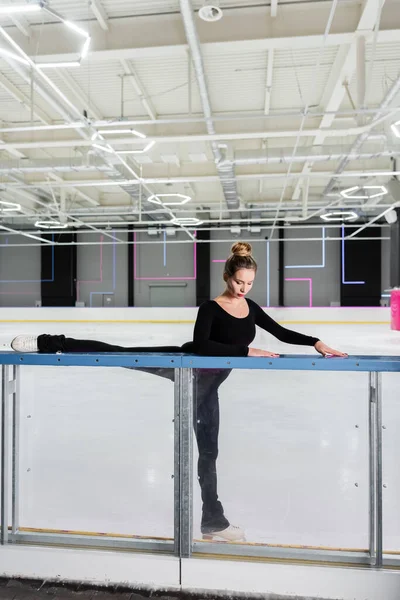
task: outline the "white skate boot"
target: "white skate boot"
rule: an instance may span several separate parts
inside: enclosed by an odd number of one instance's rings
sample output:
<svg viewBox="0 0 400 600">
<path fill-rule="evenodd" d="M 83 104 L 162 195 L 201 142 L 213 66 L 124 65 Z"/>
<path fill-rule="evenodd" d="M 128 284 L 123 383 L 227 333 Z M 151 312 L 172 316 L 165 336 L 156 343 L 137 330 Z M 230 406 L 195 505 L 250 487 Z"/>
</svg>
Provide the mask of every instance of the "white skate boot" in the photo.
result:
<svg viewBox="0 0 400 600">
<path fill-rule="evenodd" d="M 202 534 L 203 540 L 211 541 L 213 540 L 217 541 L 234 542 L 245 541 L 245 533 L 243 529 L 234 525 L 230 525 L 223 530 L 219 531 L 211 532 Z"/>
<path fill-rule="evenodd" d="M 20 335 L 13 339 L 11 343 L 11 347 L 14 351 L 19 352 L 38 352 L 38 343 L 37 345 L 38 336 Z"/>
</svg>

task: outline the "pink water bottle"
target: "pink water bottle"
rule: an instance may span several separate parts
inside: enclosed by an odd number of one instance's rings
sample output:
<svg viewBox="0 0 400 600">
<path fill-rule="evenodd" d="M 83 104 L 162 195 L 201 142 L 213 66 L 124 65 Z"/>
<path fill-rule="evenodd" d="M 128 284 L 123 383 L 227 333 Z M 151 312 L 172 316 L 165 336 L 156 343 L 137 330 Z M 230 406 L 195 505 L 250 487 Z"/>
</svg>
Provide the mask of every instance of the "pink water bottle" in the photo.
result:
<svg viewBox="0 0 400 600">
<path fill-rule="evenodd" d="M 391 300 L 390 304 L 391 308 L 391 330 L 400 330 L 400 289 L 395 289 L 391 291 Z"/>
</svg>

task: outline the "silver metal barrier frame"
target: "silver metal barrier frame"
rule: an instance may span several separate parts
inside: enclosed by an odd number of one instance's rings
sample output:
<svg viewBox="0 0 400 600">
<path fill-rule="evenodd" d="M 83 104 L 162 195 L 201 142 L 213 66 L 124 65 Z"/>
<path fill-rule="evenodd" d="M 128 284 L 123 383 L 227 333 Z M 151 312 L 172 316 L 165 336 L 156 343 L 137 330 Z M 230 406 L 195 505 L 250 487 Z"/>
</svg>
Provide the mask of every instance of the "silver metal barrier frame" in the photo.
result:
<svg viewBox="0 0 400 600">
<path fill-rule="evenodd" d="M 170 553 L 183 558 L 189 558 L 193 555 L 219 555 L 263 559 L 298 560 L 322 563 L 360 564 L 377 568 L 400 564 L 396 557 L 383 557 L 382 405 L 381 372 L 400 372 L 400 356 L 354 356 L 344 359 L 328 359 L 306 355 L 285 355 L 277 359 L 254 358 L 204 357 L 176 354 L 145 354 L 135 355 L 126 353 L 72 354 L 51 355 L 43 354 L 21 354 L 2 352 L 0 356 L 1 374 L 1 478 L 0 544 L 5 545 L 11 543 L 53 545 Z M 369 472 L 370 485 L 369 506 L 369 552 L 353 552 L 256 546 L 241 544 L 194 542 L 193 533 L 193 370 L 203 368 L 324 371 L 357 371 L 369 373 Z M 19 381 L 22 365 L 109 367 L 166 367 L 175 369 L 174 411 L 174 540 L 116 538 L 109 536 L 87 536 L 64 533 L 37 533 L 21 531 L 19 525 L 19 468 L 20 412 Z"/>
</svg>

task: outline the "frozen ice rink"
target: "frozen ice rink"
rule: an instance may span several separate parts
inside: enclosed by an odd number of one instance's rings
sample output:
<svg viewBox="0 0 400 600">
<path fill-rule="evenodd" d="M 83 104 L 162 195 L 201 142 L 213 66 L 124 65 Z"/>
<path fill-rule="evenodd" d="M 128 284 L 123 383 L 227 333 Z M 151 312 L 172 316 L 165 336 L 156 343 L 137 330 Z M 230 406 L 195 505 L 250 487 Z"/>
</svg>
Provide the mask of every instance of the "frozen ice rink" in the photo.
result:
<svg viewBox="0 0 400 600">
<path fill-rule="evenodd" d="M 220 499 L 231 522 L 245 528 L 247 541 L 251 543 L 355 549 L 368 549 L 368 373 L 262 372 L 264 371 L 233 371 L 220 388 L 221 424 L 218 466 Z M 101 533 L 173 539 L 173 383 L 144 372 L 108 368 L 27 367 L 22 367 L 21 457 L 21 528 Z M 61 324 L 3 323 L 0 343 L 5 344 L 17 333 L 63 333 L 75 337 L 96 339 L 126 345 L 147 345 L 180 344 L 191 339 L 193 324 L 75 323 Z M 384 529 L 384 549 L 400 552 L 400 487 L 397 464 L 400 447 L 399 431 L 398 374 L 383 374 L 384 472 L 384 515 L 391 526 Z M 398 355 L 400 347 L 400 333 L 391 331 L 388 323 L 375 325 L 321 324 L 287 325 L 293 329 L 320 337 L 325 342 L 350 354 Z M 311 348 L 284 345 L 260 330 L 253 346 L 288 354 L 315 353 Z M 195 478 L 194 536 L 200 540 L 200 492 Z"/>
</svg>

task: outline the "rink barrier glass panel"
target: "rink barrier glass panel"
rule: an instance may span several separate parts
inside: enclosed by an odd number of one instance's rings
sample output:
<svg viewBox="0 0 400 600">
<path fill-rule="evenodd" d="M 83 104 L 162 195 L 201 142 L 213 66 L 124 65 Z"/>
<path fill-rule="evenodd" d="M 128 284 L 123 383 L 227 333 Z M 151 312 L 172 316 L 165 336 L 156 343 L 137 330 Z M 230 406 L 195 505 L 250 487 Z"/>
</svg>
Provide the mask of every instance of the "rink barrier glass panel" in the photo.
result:
<svg viewBox="0 0 400 600">
<path fill-rule="evenodd" d="M 393 556 L 387 557 L 383 550 L 382 404 L 386 402 L 382 394 L 382 373 L 394 374 L 400 372 L 400 357 L 380 356 L 358 356 L 342 359 L 298 355 L 283 355 L 279 359 L 257 358 L 201 357 L 189 355 L 121 354 L 21 354 L 2 352 L 0 358 L 2 367 L 1 432 L 1 543 L 53 544 L 162 552 L 169 552 L 182 557 L 208 554 L 263 558 L 333 562 L 349 564 L 357 563 L 376 567 L 394 560 Z M 194 371 L 204 369 L 256 369 L 276 371 L 315 371 L 338 372 L 358 372 L 368 374 L 368 439 L 368 462 L 369 484 L 368 497 L 369 515 L 367 536 L 370 548 L 360 552 L 303 547 L 280 547 L 264 544 L 197 542 L 193 540 L 193 477 L 193 389 Z M 128 539 L 119 537 L 82 535 L 59 531 L 43 533 L 21 529 L 19 519 L 20 493 L 21 489 L 19 472 L 21 432 L 20 427 L 20 400 L 19 387 L 21 372 L 25 365 L 35 366 L 88 367 L 122 367 L 142 369 L 170 368 L 175 370 L 174 409 L 174 458 L 173 489 L 174 505 L 173 542 L 156 539 Z"/>
</svg>

